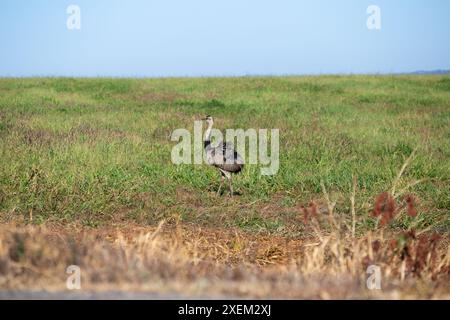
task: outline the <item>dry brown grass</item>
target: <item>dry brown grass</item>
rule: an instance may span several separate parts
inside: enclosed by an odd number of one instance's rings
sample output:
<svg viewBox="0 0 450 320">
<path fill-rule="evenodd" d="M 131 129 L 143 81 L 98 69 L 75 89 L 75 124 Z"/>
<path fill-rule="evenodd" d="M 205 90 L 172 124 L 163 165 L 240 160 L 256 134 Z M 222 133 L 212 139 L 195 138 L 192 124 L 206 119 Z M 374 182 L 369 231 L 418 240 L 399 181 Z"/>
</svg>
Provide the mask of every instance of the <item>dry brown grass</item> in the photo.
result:
<svg viewBox="0 0 450 320">
<path fill-rule="evenodd" d="M 187 296 L 278 298 L 450 298 L 449 276 L 450 252 L 445 241 L 425 235 L 399 235 L 389 234 L 383 229 L 355 238 L 346 233 L 322 231 L 317 224 L 310 223 L 317 237 L 309 240 L 287 239 L 280 237 L 251 235 L 234 230 L 212 229 L 204 230 L 181 225 L 165 226 L 162 222 L 156 229 L 130 228 L 95 230 L 77 226 L 76 230 L 65 227 L 25 227 L 3 226 L 0 232 L 0 290 L 45 290 L 56 291 L 65 290 L 66 267 L 73 264 L 80 266 L 82 274 L 82 290 L 118 290 L 149 291 L 167 294 L 175 293 Z M 366 285 L 366 267 L 372 263 L 382 269 L 382 290 L 367 290 Z"/>
</svg>

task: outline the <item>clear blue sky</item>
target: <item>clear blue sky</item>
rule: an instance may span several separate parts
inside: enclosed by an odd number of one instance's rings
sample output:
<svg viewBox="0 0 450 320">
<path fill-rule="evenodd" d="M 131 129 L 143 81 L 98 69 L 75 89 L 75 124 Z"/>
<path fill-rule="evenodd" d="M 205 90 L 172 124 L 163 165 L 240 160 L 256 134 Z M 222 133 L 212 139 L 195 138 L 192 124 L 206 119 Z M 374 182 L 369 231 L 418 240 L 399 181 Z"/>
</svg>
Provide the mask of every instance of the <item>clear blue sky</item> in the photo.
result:
<svg viewBox="0 0 450 320">
<path fill-rule="evenodd" d="M 0 76 L 189 76 L 351 73 L 383 73 L 438 69 L 450 69 L 450 1 L 446 0 L 272 0 L 158 0 L 0 0 Z M 367 7 L 372 4 L 381 7 L 381 31 L 367 30 Z M 67 30 L 67 6 L 77 4 L 81 10 L 81 30 Z"/>
</svg>

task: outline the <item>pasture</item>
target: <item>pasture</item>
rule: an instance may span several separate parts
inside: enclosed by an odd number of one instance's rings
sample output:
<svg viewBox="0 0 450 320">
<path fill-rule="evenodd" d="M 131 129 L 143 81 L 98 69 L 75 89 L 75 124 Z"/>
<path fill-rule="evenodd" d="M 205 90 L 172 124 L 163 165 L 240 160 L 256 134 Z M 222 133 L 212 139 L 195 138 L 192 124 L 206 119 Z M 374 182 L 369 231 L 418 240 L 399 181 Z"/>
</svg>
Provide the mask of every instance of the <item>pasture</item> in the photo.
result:
<svg viewBox="0 0 450 320">
<path fill-rule="evenodd" d="M 78 260 L 88 271 L 87 287 L 98 290 L 98 282 L 106 289 L 131 286 L 140 290 L 166 291 L 203 296 L 209 294 L 257 297 L 364 297 L 382 294 L 386 297 L 448 297 L 450 200 L 450 76 L 407 76 L 242 77 L 238 78 L 84 79 L 56 78 L 0 79 L 0 219 L 2 229 L 0 244 L 0 289 L 64 289 L 64 266 Z M 280 168 L 275 176 L 261 176 L 258 165 L 248 165 L 232 180 L 237 196 L 215 195 L 220 181 L 218 171 L 206 165 L 174 165 L 171 161 L 171 133 L 178 128 L 192 129 L 194 121 L 207 114 L 214 116 L 216 128 L 280 129 Z M 388 284 L 382 293 L 364 289 L 367 264 L 381 265 Z M 386 204 L 380 203 L 381 213 L 374 214 L 375 198 L 384 192 L 391 193 L 396 206 L 391 218 L 380 224 Z M 119 258 L 118 244 L 131 246 L 128 256 L 146 263 L 131 267 Z M 47 272 L 48 280 L 26 270 L 25 265 Z M 63 244 L 52 242 L 56 236 L 76 252 L 71 254 Z M 410 262 L 403 253 L 406 247 L 412 253 Z M 104 271 L 103 276 L 96 275 L 97 266 Z M 107 269 L 114 260 L 118 266 Z M 48 252 L 45 259 L 38 252 Z"/>
</svg>

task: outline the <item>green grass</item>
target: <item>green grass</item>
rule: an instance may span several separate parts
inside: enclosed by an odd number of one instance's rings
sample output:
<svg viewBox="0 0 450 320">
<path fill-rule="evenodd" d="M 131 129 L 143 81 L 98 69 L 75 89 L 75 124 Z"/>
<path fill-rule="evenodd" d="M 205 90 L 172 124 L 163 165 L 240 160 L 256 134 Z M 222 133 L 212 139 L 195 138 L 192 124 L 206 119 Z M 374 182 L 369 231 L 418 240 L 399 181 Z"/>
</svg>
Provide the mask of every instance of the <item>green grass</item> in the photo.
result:
<svg viewBox="0 0 450 320">
<path fill-rule="evenodd" d="M 34 224 L 50 220 L 66 222 L 77 221 L 95 227 L 117 220 L 153 225 L 162 219 L 175 219 L 206 226 L 235 226 L 253 232 L 285 233 L 289 230 L 302 231 L 290 226 L 295 216 L 294 206 L 321 198 L 320 180 L 324 182 L 341 212 L 348 213 L 352 174 L 358 177 L 357 204 L 362 226 L 371 226 L 371 220 L 365 218 L 375 195 L 389 189 L 405 159 L 417 148 L 417 155 L 402 177 L 399 189 L 419 179 L 426 179 L 410 189 L 420 200 L 419 209 L 424 215 L 420 224 L 448 232 L 450 211 L 450 76 L 325 76 L 319 77 L 212 78 L 190 79 L 77 79 L 65 78 L 0 79 L 0 213 L 3 220 L 28 220 L 31 210 Z M 280 128 L 280 169 L 277 175 L 270 177 L 259 176 L 258 167 L 248 166 L 234 181 L 235 188 L 242 194 L 230 200 L 225 197 L 217 198 L 214 193 L 219 181 L 215 169 L 203 166 L 174 166 L 170 160 L 171 147 L 170 134 L 176 128 L 192 129 L 194 120 L 199 119 L 206 114 L 214 115 L 217 128 Z M 277 206 L 269 212 L 261 209 L 270 204 Z"/>
</svg>

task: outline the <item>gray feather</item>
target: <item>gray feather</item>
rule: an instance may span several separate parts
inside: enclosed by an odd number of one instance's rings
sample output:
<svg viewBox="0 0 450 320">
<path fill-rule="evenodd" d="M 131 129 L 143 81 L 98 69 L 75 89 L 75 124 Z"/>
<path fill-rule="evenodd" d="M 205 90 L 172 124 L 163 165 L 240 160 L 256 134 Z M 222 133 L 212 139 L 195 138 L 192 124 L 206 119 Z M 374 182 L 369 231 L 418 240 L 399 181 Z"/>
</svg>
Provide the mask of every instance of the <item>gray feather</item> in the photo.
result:
<svg viewBox="0 0 450 320">
<path fill-rule="evenodd" d="M 238 173 L 243 169 L 244 165 L 244 161 L 242 157 L 238 154 L 234 148 L 233 144 L 230 142 L 225 142 L 221 141 L 214 147 L 210 145 L 205 149 L 207 155 L 208 163 L 224 171 L 232 173 Z"/>
</svg>

